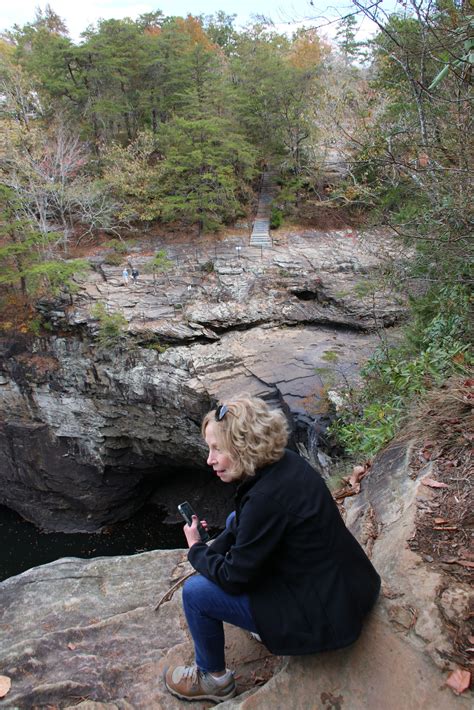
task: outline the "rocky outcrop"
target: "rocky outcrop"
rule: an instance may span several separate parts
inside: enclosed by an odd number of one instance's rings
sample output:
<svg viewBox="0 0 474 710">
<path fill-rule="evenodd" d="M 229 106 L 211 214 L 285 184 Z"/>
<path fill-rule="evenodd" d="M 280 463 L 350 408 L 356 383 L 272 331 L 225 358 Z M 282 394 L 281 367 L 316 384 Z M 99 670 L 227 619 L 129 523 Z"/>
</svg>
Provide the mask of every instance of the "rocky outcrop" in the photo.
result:
<svg viewBox="0 0 474 710">
<path fill-rule="evenodd" d="M 66 559 L 34 569 L 0 584 L 0 673 L 11 678 L 13 687 L 1 705 L 10 710 L 80 707 L 84 710 L 147 710 L 151 708 L 183 708 L 188 705 L 166 694 L 161 677 L 166 665 L 191 662 L 194 654 L 181 609 L 180 591 L 156 613 L 153 607 L 174 581 L 189 569 L 184 550 L 85 561 Z M 351 499 L 347 519 L 368 547 L 384 582 L 381 597 L 356 644 L 340 651 L 301 657 L 275 658 L 238 628 L 226 627 L 227 664 L 236 670 L 240 696 L 223 704 L 221 708 L 321 710 L 340 709 L 439 710 L 471 708 L 470 697 L 456 695 L 444 684 L 452 665 L 449 659 L 450 636 L 439 612 L 438 573 L 407 547 L 413 532 L 413 509 L 420 494 L 420 479 L 408 468 L 409 446 L 385 451 L 362 484 L 362 495 Z M 457 594 L 453 609 L 459 618 L 469 613 L 463 595 Z M 444 606 L 449 606 L 454 599 L 444 592 Z M 196 703 L 196 708 L 210 707 L 209 703 Z"/>
<path fill-rule="evenodd" d="M 132 513 L 163 480 L 189 470 L 204 474 L 206 456 L 199 425 L 213 398 L 224 398 L 241 391 L 271 396 L 312 425 L 305 409 L 315 416 L 326 411 L 325 390 L 337 381 L 354 379 L 375 339 L 359 333 L 342 334 L 325 328 L 293 328 L 284 333 L 276 326 L 224 334 L 217 342 L 169 348 L 163 353 L 141 348 L 130 351 L 98 352 L 94 346 L 74 338 L 53 338 L 36 343 L 33 355 L 28 350 L 4 360 L 9 376 L 0 387 L 4 420 L 0 428 L 0 455 L 3 461 L 0 500 L 43 528 L 59 530 L 92 530 Z M 317 455 L 318 438 L 316 430 L 309 443 L 306 435 L 304 444 Z"/>
<path fill-rule="evenodd" d="M 374 565 L 383 572 L 383 593 L 385 600 L 382 610 L 385 619 L 416 649 L 422 649 L 440 669 L 447 670 L 455 658 L 453 638 L 471 614 L 472 590 L 468 584 L 458 579 L 454 582 L 449 578 L 441 565 L 432 564 L 432 558 L 421 555 L 411 549 L 409 544 L 415 533 L 415 519 L 417 508 L 436 496 L 436 489 L 432 490 L 419 483 L 423 478 L 433 476 L 433 462 L 428 462 L 417 472 L 410 467 L 412 447 L 404 441 L 390 445 L 379 457 L 359 495 L 346 501 L 347 515 L 346 522 L 370 552 Z"/>
<path fill-rule="evenodd" d="M 77 295 L 56 303 L 40 302 L 39 309 L 56 334 L 4 343 L 0 367 L 0 456 L 5 463 L 0 474 L 0 501 L 45 529 L 66 530 L 93 530 L 132 513 L 162 481 L 191 469 L 205 476 L 205 454 L 200 435 L 200 421 L 213 400 L 244 391 L 265 396 L 281 404 L 293 422 L 296 440 L 318 468 L 324 460 L 318 446 L 328 408 L 327 390 L 355 380 L 359 370 L 378 342 L 372 329 L 391 325 L 404 317 L 403 299 L 374 288 L 368 277 L 385 259 L 399 257 L 391 234 L 378 231 L 361 235 L 348 231 L 289 234 L 273 249 L 260 252 L 246 248 L 236 254 L 233 239 L 178 254 L 176 247 L 167 248 L 174 268 L 162 275 L 147 273 L 146 266 L 152 257 L 134 253 L 132 262 L 141 269 L 137 285 L 123 285 L 120 267 L 110 267 L 94 256 L 95 270 L 79 283 Z M 127 332 L 118 347 L 101 348 L 93 337 L 99 326 L 90 310 L 100 300 L 109 313 L 120 312 L 127 318 Z"/>
<path fill-rule="evenodd" d="M 392 233 L 381 229 L 360 233 L 352 229 L 331 232 L 311 231 L 276 236 L 273 249 L 261 250 L 246 246 L 247 235 L 229 237 L 222 243 L 200 244 L 199 248 L 166 245 L 171 267 L 162 274 L 148 273 L 154 255 L 132 255 L 124 258 L 132 261 L 141 270 L 137 285 L 124 286 L 120 266 L 108 266 L 95 257 L 96 271 L 80 282 L 80 291 L 71 307 L 53 310 L 55 323 L 93 326 L 91 308 L 98 299 L 106 304 L 110 312 L 120 311 L 129 323 L 128 332 L 140 334 L 151 332 L 172 343 L 216 339 L 224 332 L 240 328 L 248 328 L 266 323 L 328 325 L 366 331 L 397 324 L 405 315 L 404 295 L 395 293 L 372 278 L 380 266 L 407 258 Z"/>
</svg>

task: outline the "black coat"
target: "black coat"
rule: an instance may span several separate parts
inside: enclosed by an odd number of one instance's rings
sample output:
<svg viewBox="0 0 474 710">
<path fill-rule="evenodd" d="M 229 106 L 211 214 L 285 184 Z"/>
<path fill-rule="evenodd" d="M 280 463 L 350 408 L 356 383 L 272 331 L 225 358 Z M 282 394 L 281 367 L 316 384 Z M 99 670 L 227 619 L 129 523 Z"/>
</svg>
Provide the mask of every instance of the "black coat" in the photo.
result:
<svg viewBox="0 0 474 710">
<path fill-rule="evenodd" d="M 363 619 L 374 604 L 380 590 L 380 578 L 359 544 L 347 529 L 323 480 L 305 460 L 291 451 L 286 451 L 282 459 L 259 470 L 254 477 L 247 477 L 237 490 L 236 524 L 222 533 L 210 546 L 200 543 L 193 545 L 188 554 L 189 561 L 196 570 L 231 594 L 248 593 L 256 626 L 263 641 L 271 652 L 281 655 L 298 655 L 343 647 L 355 641 L 360 633 Z"/>
</svg>

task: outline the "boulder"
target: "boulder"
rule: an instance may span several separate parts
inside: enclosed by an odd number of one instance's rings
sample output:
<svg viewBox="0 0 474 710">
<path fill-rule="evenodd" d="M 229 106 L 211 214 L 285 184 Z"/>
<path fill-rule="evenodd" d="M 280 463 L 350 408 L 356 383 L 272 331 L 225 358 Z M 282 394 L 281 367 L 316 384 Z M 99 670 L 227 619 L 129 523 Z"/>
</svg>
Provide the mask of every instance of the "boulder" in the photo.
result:
<svg viewBox="0 0 474 710">
<path fill-rule="evenodd" d="M 246 692 L 242 697 L 220 704 L 221 710 L 233 708 L 241 710 L 267 709 L 278 710 L 346 710 L 418 710 L 423 707 L 432 710 L 466 710 L 472 706 L 469 698 L 457 697 L 443 684 L 443 680 L 436 668 L 419 652 L 409 645 L 383 618 L 383 602 L 368 621 L 358 641 L 351 648 L 312 656 L 289 659 L 267 684 L 256 692 Z"/>
<path fill-rule="evenodd" d="M 182 707 L 183 703 L 171 697 L 164 687 L 162 676 L 167 665 L 192 662 L 193 652 L 182 611 L 180 590 L 156 612 L 155 604 L 175 581 L 190 570 L 183 550 L 162 552 L 150 552 L 128 557 L 99 558 L 94 560 L 64 559 L 29 571 L 0 583 L 0 673 L 12 679 L 11 690 L 2 702 L 2 708 L 28 710 L 52 707 L 64 708 L 82 703 L 83 708 L 117 710 Z M 226 640 L 227 660 L 237 670 L 239 686 L 244 692 L 269 679 L 282 662 L 240 629 L 227 627 Z M 198 704 L 196 708 L 210 707 L 212 703 Z"/>
<path fill-rule="evenodd" d="M 370 553 L 374 564 L 383 574 L 384 617 L 413 647 L 422 649 L 440 669 L 446 671 L 450 668 L 449 659 L 452 654 L 452 641 L 449 627 L 469 614 L 468 600 L 472 590 L 460 581 L 454 587 L 451 579 L 447 582 L 442 567 L 432 564 L 410 548 L 409 544 L 415 534 L 415 515 L 420 502 L 433 495 L 426 486 L 421 485 L 421 479 L 430 475 L 433 463 L 428 463 L 418 471 L 414 471 L 410 465 L 413 443 L 403 441 L 391 445 L 379 455 L 371 472 L 364 483 L 360 494 L 346 501 L 347 517 L 346 522 Z"/>
<path fill-rule="evenodd" d="M 467 588 L 461 583 L 439 586 L 441 571 L 435 571 L 407 546 L 413 532 L 414 508 L 420 495 L 420 476 L 410 469 L 410 444 L 398 444 L 383 451 L 362 483 L 362 493 L 347 501 L 347 521 L 369 552 L 383 580 L 382 593 L 357 642 L 346 649 L 302 657 L 276 658 L 243 631 L 226 625 L 226 663 L 235 670 L 240 695 L 222 704 L 221 708 L 294 710 L 365 710 L 369 709 L 406 710 L 467 710 L 473 706 L 468 692 L 458 697 L 445 684 L 453 663 L 448 662 L 451 643 L 448 625 L 467 612 Z M 11 678 L 13 686 L 1 706 L 13 710 L 54 707 L 93 710 L 136 710 L 185 708 L 189 706 L 167 694 L 161 677 L 168 664 L 192 663 L 193 649 L 182 612 L 180 590 L 156 612 L 153 607 L 166 591 L 190 569 L 183 550 L 92 560 L 64 559 L 23 573 L 0 584 L 0 673 Z M 198 702 L 192 706 L 202 710 L 211 704 Z"/>
</svg>

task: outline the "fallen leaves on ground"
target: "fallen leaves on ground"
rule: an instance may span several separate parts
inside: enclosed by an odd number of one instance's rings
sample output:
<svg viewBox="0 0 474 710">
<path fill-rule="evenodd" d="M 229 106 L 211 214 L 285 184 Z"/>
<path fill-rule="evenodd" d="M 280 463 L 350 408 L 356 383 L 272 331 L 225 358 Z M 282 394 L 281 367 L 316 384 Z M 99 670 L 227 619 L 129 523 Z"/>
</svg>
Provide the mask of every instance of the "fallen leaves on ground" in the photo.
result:
<svg viewBox="0 0 474 710">
<path fill-rule="evenodd" d="M 458 668 L 451 673 L 447 679 L 446 683 L 458 696 L 470 687 L 471 679 L 471 675 L 470 671 L 464 669 Z"/>
<path fill-rule="evenodd" d="M 456 558 L 450 557 L 452 558 L 440 558 L 440 562 L 444 563 L 445 564 L 456 564 L 469 568 L 474 568 L 474 561 L 470 560 Z"/>
<path fill-rule="evenodd" d="M 422 449 L 420 450 L 419 455 L 421 461 L 428 461 L 437 459 L 441 453 L 441 448 L 435 445 L 435 443 L 430 441 L 425 441 Z"/>
<path fill-rule="evenodd" d="M 361 465 L 357 465 L 353 467 L 352 472 L 349 478 L 343 478 L 342 480 L 344 484 L 343 487 L 335 491 L 333 495 L 336 500 L 340 500 L 344 498 L 358 494 L 360 492 L 361 486 L 360 481 L 366 476 L 369 471 L 372 463 L 368 461 Z"/>
<path fill-rule="evenodd" d="M 353 467 L 353 470 L 348 482 L 351 487 L 360 489 L 360 482 L 367 472 L 370 467 L 370 464 L 366 463 L 363 465 L 357 465 Z"/>
<path fill-rule="evenodd" d="M 0 675 L 0 698 L 1 698 L 5 697 L 10 690 L 11 688 L 11 680 L 8 676 Z"/>
<path fill-rule="evenodd" d="M 472 406 L 474 399 L 474 379 L 454 378 L 446 383 L 441 389 L 435 390 L 421 403 L 411 424 L 403 432 L 404 439 L 413 441 L 409 475 L 412 480 L 422 483 L 417 491 L 415 528 L 408 542 L 409 548 L 441 575 L 438 598 L 445 589 L 454 593 L 458 586 L 467 588 L 471 581 L 474 564 L 474 555 L 469 548 L 474 522 L 473 503 L 474 489 L 472 484 L 473 450 L 470 442 L 474 431 Z M 471 620 L 467 612 L 450 619 L 441 618 L 440 627 L 446 637 L 446 656 L 455 668 L 472 670 L 472 652 L 468 650 L 473 647 Z M 426 462 L 427 458 L 431 461 L 429 471 Z"/>
</svg>

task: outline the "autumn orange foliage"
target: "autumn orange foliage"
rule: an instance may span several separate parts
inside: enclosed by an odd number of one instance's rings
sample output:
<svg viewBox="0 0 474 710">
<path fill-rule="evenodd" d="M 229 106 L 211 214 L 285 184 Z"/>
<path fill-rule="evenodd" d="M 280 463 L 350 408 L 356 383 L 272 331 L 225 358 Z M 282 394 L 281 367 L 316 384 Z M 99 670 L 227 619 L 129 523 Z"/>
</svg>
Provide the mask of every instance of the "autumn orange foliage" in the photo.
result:
<svg viewBox="0 0 474 710">
<path fill-rule="evenodd" d="M 31 323 L 37 315 L 27 297 L 23 296 L 20 292 L 13 292 L 0 302 L 0 333 L 16 332 L 25 333 L 29 332 Z"/>
<path fill-rule="evenodd" d="M 309 30 L 299 36 L 293 44 L 289 59 L 290 64 L 296 68 L 304 70 L 314 69 L 330 51 L 329 45 L 322 41 L 318 35 L 316 30 Z"/>
<path fill-rule="evenodd" d="M 198 45 L 202 46 L 205 50 L 210 50 L 214 49 L 214 45 L 206 34 L 202 27 L 200 20 L 189 14 L 186 18 L 176 18 L 177 26 L 182 32 L 187 34 L 193 46 Z"/>
</svg>

